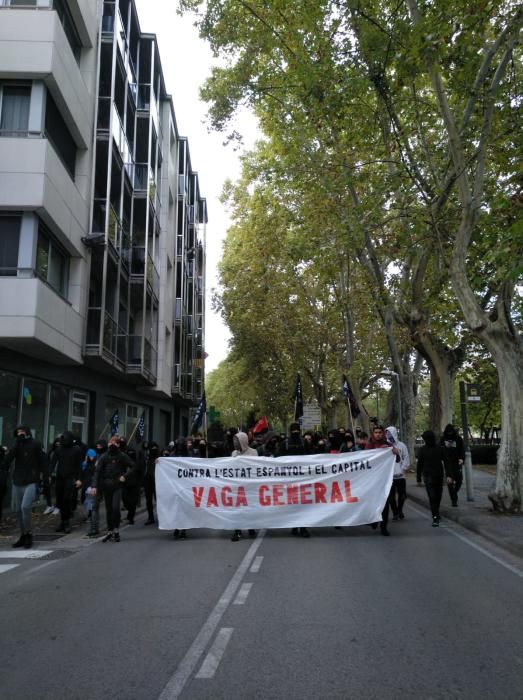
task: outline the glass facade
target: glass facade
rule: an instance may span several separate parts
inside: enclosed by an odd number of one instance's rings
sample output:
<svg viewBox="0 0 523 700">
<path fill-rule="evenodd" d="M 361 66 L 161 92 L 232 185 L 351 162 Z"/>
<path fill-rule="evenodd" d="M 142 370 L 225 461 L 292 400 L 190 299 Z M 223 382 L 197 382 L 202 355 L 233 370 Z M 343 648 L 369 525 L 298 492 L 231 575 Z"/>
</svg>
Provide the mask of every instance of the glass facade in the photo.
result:
<svg viewBox="0 0 523 700">
<path fill-rule="evenodd" d="M 66 430 L 72 430 L 82 441 L 87 441 L 88 435 L 89 393 L 71 388 L 67 386 L 0 371 L 0 443 L 9 446 L 13 445 L 13 431 L 17 424 L 22 423 L 27 425 L 36 439 L 46 448 L 53 442 L 55 438 Z"/>
</svg>

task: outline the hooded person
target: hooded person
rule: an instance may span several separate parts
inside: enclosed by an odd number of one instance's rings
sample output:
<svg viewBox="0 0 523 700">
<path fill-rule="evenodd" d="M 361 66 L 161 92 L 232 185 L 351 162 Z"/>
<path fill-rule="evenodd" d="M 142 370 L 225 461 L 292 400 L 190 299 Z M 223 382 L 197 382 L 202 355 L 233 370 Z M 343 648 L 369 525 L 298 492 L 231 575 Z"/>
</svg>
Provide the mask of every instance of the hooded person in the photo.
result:
<svg viewBox="0 0 523 700">
<path fill-rule="evenodd" d="M 453 508 L 458 506 L 458 493 L 463 482 L 463 466 L 465 457 L 464 442 L 453 424 L 448 424 L 445 428 L 441 438 L 441 445 L 443 449 L 447 468 L 452 475 L 453 481 L 448 483 L 448 490 Z"/>
<path fill-rule="evenodd" d="M 233 443 L 234 449 L 231 456 L 235 457 L 244 456 L 258 456 L 257 451 L 249 446 L 249 440 L 248 435 L 244 432 L 240 431 L 233 436 Z"/>
<path fill-rule="evenodd" d="M 12 473 L 12 491 L 15 511 L 18 517 L 20 528 L 20 537 L 12 546 L 16 548 L 22 547 L 29 549 L 32 545 L 32 505 L 37 495 L 39 483 L 48 479 L 48 462 L 46 454 L 42 449 L 41 443 L 33 439 L 30 429 L 25 425 L 18 425 L 14 431 L 15 443 L 6 456 L 5 461 L 8 466 L 14 462 L 14 467 Z"/>
<path fill-rule="evenodd" d="M 258 452 L 249 446 L 249 442 L 248 435 L 241 431 L 232 436 L 234 449 L 231 456 L 234 457 L 249 457 L 258 456 Z M 231 541 L 235 542 L 240 540 L 242 536 L 242 530 L 235 529 L 231 538 Z M 257 532 L 253 529 L 249 529 L 248 532 L 250 537 L 255 537 Z"/>
<path fill-rule="evenodd" d="M 50 466 L 55 479 L 56 502 L 60 512 L 61 521 L 55 532 L 63 532 L 67 534 L 71 532 L 71 521 L 73 499 L 76 495 L 76 489 L 81 487 L 83 478 L 82 465 L 84 453 L 80 446 L 75 443 L 74 435 L 69 431 L 65 431 L 60 438 L 60 445 L 52 454 Z"/>
<path fill-rule="evenodd" d="M 420 449 L 418 453 L 417 466 L 417 480 L 419 484 L 422 478 L 425 485 L 432 513 L 432 526 L 437 527 L 440 521 L 440 505 L 442 494 L 444 478 L 449 484 L 454 480 L 446 462 L 444 448 L 437 444 L 435 434 L 430 429 L 421 434 L 424 444 Z"/>
<path fill-rule="evenodd" d="M 406 499 L 406 474 L 410 466 L 410 459 L 407 446 L 399 440 L 397 428 L 394 426 L 388 426 L 385 431 L 385 437 L 389 445 L 393 446 L 398 450 L 399 462 L 397 457 L 394 466 L 393 479 L 389 496 L 389 502 L 393 515 L 395 521 L 404 519 L 403 506 Z"/>
</svg>

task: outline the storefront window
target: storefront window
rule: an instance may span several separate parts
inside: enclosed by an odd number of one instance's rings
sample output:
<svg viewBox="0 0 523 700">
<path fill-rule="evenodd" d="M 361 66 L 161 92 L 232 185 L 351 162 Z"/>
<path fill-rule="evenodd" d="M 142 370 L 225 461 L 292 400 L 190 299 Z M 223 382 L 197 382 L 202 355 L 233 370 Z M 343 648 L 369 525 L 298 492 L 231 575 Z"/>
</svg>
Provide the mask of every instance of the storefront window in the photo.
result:
<svg viewBox="0 0 523 700">
<path fill-rule="evenodd" d="M 21 422 L 29 427 L 34 438 L 40 441 L 45 441 L 45 421 L 47 397 L 47 384 L 34 380 L 28 378 L 24 378 L 22 388 L 22 401 Z"/>
<path fill-rule="evenodd" d="M 48 445 L 52 444 L 56 437 L 68 429 L 69 397 L 69 388 L 57 385 L 52 385 L 50 395 L 49 423 L 48 428 Z"/>
<path fill-rule="evenodd" d="M 20 394 L 20 378 L 5 372 L 0 372 L 0 444 L 11 447 L 14 441 L 13 434 L 15 428 L 18 422 L 17 418 L 18 414 L 18 402 Z"/>
</svg>

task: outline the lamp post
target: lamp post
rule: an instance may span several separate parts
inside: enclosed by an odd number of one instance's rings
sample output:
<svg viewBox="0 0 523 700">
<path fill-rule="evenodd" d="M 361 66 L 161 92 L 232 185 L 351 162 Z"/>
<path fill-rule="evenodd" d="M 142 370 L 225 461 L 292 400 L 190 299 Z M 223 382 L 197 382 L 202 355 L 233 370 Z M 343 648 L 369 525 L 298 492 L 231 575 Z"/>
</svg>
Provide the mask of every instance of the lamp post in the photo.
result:
<svg viewBox="0 0 523 700">
<path fill-rule="evenodd" d="M 380 373 L 385 376 L 391 376 L 395 377 L 397 386 L 397 394 L 398 412 L 399 424 L 400 438 L 403 438 L 403 419 L 402 415 L 401 394 L 401 390 L 399 374 L 392 370 L 384 370 Z"/>
</svg>

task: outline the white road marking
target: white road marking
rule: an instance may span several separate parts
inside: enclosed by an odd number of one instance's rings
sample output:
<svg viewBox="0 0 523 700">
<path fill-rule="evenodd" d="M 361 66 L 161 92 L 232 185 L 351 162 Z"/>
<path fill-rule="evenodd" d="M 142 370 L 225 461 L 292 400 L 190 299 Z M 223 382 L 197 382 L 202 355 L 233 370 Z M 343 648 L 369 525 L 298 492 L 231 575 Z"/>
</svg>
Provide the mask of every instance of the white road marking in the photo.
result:
<svg viewBox="0 0 523 700">
<path fill-rule="evenodd" d="M 490 552 L 485 548 L 458 532 L 457 527 L 461 528 L 460 524 L 446 519 L 443 528 L 447 531 L 460 540 L 481 553 L 488 558 L 494 561 L 521 578 L 523 578 L 523 572 L 522 570 Z M 425 511 L 421 510 L 409 503 L 409 507 L 419 514 L 428 519 L 430 517 Z"/>
<path fill-rule="evenodd" d="M 20 565 L 16 564 L 0 564 L 0 574 L 4 573 Z"/>
<path fill-rule="evenodd" d="M 0 551 L 0 559 L 37 559 L 47 555 L 51 553 L 51 550 L 44 550 L 30 549 L 28 550 L 16 550 Z"/>
<path fill-rule="evenodd" d="M 241 605 L 245 604 L 247 598 L 254 583 L 244 583 L 238 592 L 233 604 L 236 605 Z"/>
<path fill-rule="evenodd" d="M 254 561 L 250 569 L 250 573 L 258 573 L 261 567 L 264 557 L 262 556 L 257 556 Z"/>
<path fill-rule="evenodd" d="M 198 663 L 221 620 L 233 598 L 253 560 L 265 534 L 265 530 L 260 530 L 256 538 L 251 545 L 247 553 L 227 586 L 220 599 L 204 624 L 190 648 L 160 695 L 158 700 L 176 700 L 179 696 Z"/>
<path fill-rule="evenodd" d="M 234 628 L 221 628 L 216 637 L 214 642 L 203 663 L 196 677 L 197 678 L 209 679 L 213 678 L 225 651 L 232 634 Z"/>
<path fill-rule="evenodd" d="M 57 560 L 52 560 L 43 563 L 35 567 L 24 572 L 24 575 L 27 576 L 31 575 L 38 571 L 51 565 L 55 564 L 59 561 Z"/>
</svg>

